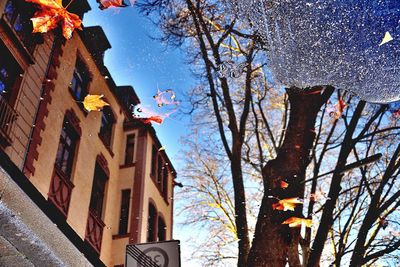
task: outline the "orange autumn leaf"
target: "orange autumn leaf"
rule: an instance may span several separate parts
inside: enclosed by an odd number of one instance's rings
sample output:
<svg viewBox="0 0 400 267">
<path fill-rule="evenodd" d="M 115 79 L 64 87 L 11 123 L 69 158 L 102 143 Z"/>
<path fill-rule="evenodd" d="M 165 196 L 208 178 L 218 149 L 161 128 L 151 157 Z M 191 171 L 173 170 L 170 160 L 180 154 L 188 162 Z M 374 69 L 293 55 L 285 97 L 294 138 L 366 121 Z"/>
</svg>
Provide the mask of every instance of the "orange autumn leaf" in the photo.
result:
<svg viewBox="0 0 400 267">
<path fill-rule="evenodd" d="M 88 94 L 84 99 L 83 104 L 84 107 L 88 112 L 93 111 L 100 111 L 104 106 L 108 106 L 109 104 L 101 99 L 105 96 L 103 95 L 92 95 Z"/>
<path fill-rule="evenodd" d="M 283 189 L 285 189 L 289 187 L 289 184 L 287 182 L 283 181 L 280 182 L 280 187 Z"/>
<path fill-rule="evenodd" d="M 333 106 L 328 109 L 329 115 L 337 120 L 338 119 L 342 116 L 342 114 L 346 108 L 347 106 L 346 102 L 341 98 L 340 97 L 337 104 Z"/>
<path fill-rule="evenodd" d="M 102 10 L 112 7 L 127 7 L 128 5 L 122 0 L 97 0 L 97 1 L 99 4 L 99 8 Z"/>
<path fill-rule="evenodd" d="M 290 227 L 292 228 L 297 227 L 301 227 L 303 225 L 310 228 L 312 225 L 312 219 L 299 218 L 295 217 L 290 217 L 290 218 L 286 220 L 281 224 L 286 224 Z"/>
<path fill-rule="evenodd" d="M 287 198 L 289 199 L 284 199 L 280 200 L 276 203 L 272 204 L 273 211 L 274 210 L 280 210 L 285 211 L 289 210 L 294 211 L 297 205 L 299 204 L 303 204 L 303 200 L 299 198 Z"/>
<path fill-rule="evenodd" d="M 76 29 L 82 29 L 81 26 L 82 22 L 79 16 L 75 14 L 68 12 L 66 8 L 62 6 L 62 0 L 27 0 L 25 1 L 40 5 L 40 10 L 36 12 L 34 16 L 31 20 L 33 25 L 33 32 L 36 33 L 36 32 L 45 33 L 56 28 L 60 24 L 62 28 L 63 35 L 66 39 L 70 39 L 72 36 L 72 32 Z"/>
<path fill-rule="evenodd" d="M 346 102 L 341 98 L 342 99 L 339 99 L 337 106 L 338 107 L 338 111 L 340 114 L 341 115 L 344 111 L 344 110 L 347 106 Z"/>
<path fill-rule="evenodd" d="M 160 124 L 164 121 L 163 120 L 161 116 L 151 116 L 149 117 L 144 119 L 143 122 L 147 124 L 152 123 L 150 122 L 154 122 Z"/>
</svg>

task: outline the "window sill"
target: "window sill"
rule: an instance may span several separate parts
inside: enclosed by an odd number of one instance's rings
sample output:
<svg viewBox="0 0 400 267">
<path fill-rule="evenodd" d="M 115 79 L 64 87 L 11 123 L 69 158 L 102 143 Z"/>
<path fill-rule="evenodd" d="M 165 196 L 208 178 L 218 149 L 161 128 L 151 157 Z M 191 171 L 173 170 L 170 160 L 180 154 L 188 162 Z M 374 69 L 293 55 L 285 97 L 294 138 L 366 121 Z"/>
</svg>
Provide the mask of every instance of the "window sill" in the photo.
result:
<svg viewBox="0 0 400 267">
<path fill-rule="evenodd" d="M 130 233 L 125 233 L 127 234 L 121 234 L 113 235 L 112 238 L 113 240 L 125 238 L 129 238 L 130 237 Z"/>
<path fill-rule="evenodd" d="M 114 154 L 113 152 L 109 145 L 104 141 L 103 137 L 99 132 L 98 136 L 101 141 L 110 154 L 112 158 L 113 156 L 114 158 Z"/>
<path fill-rule="evenodd" d="M 136 162 L 131 162 L 133 163 L 128 163 L 121 165 L 120 164 L 120 169 L 128 168 L 135 167 L 136 166 Z"/>
</svg>

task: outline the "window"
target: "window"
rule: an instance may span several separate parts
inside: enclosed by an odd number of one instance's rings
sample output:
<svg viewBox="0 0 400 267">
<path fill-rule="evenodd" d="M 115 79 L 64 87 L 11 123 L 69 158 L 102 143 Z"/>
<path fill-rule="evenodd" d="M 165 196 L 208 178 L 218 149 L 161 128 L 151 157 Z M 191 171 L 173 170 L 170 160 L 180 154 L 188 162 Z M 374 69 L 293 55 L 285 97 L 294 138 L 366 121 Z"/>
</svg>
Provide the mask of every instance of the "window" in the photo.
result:
<svg viewBox="0 0 400 267">
<path fill-rule="evenodd" d="M 156 241 L 157 221 L 157 211 L 154 205 L 150 203 L 149 205 L 148 224 L 147 238 L 147 242 L 151 242 Z"/>
<path fill-rule="evenodd" d="M 61 133 L 58 149 L 57 151 L 55 164 L 58 170 L 64 174 L 65 178 L 70 179 L 72 171 L 75 154 L 78 138 L 79 138 L 70 121 L 66 118 L 64 118 L 63 127 Z"/>
<path fill-rule="evenodd" d="M 125 165 L 132 163 L 134 158 L 135 139 L 135 135 L 133 134 L 127 136 L 126 146 L 125 153 Z"/>
<path fill-rule="evenodd" d="M 19 84 L 20 76 L 23 73 L 21 68 L 16 61 L 5 45 L 0 41 L 0 94 L 2 98 L 7 100 L 12 105 L 17 96 Z"/>
<path fill-rule="evenodd" d="M 163 183 L 162 180 L 163 176 L 162 178 L 163 172 L 163 161 L 161 155 L 158 155 L 157 162 L 157 178 L 156 183 L 157 181 L 157 186 L 161 189 Z"/>
<path fill-rule="evenodd" d="M 161 190 L 163 194 L 164 199 L 167 199 L 168 195 L 168 168 L 169 167 L 165 166 L 163 168 L 163 179 L 162 190 Z"/>
<path fill-rule="evenodd" d="M 108 149 L 111 149 L 112 134 L 113 126 L 114 122 L 115 124 L 115 119 L 112 111 L 110 107 L 106 106 L 107 107 L 104 107 L 102 115 L 100 132 L 99 134 L 101 139 L 105 145 Z"/>
<path fill-rule="evenodd" d="M 123 235 L 127 234 L 128 224 L 129 216 L 130 196 L 131 190 L 129 189 L 125 189 L 127 190 L 122 190 L 121 205 L 120 215 L 119 226 L 119 235 Z"/>
<path fill-rule="evenodd" d="M 153 145 L 152 149 L 151 166 L 151 174 L 154 178 L 156 174 L 157 164 L 157 148 Z"/>
<path fill-rule="evenodd" d="M 32 34 L 33 29 L 30 19 L 33 15 L 33 10 L 32 5 L 23 1 L 9 0 L 5 4 L 4 16 L 10 25 L 12 29 L 17 35 L 21 40 L 29 52 L 32 53 L 36 45 L 35 40 L 35 34 Z"/>
<path fill-rule="evenodd" d="M 92 191 L 90 203 L 89 208 L 92 213 L 99 219 L 101 219 L 103 215 L 103 203 L 105 195 L 105 192 L 106 182 L 108 178 L 106 174 L 103 169 L 102 169 L 98 163 L 96 163 L 96 164 L 93 183 L 92 187 Z"/>
<path fill-rule="evenodd" d="M 71 180 L 73 166 L 78 144 L 79 138 L 81 134 L 81 129 L 79 125 L 79 120 L 76 115 L 72 110 L 67 110 L 64 119 L 61 131 L 54 167 L 54 169 L 50 185 L 48 196 L 48 200 L 54 204 L 65 217 L 67 217 L 72 191 L 74 186 Z"/>
<path fill-rule="evenodd" d="M 158 222 L 158 231 L 157 238 L 158 236 L 158 241 L 165 241 L 166 239 L 166 226 L 164 221 L 159 215 Z"/>
<path fill-rule="evenodd" d="M 74 97 L 76 101 L 83 101 L 85 97 L 88 93 L 88 85 L 90 81 L 90 75 L 83 61 L 78 56 L 77 58 L 75 67 L 72 79 L 70 85 L 70 90 Z"/>
</svg>

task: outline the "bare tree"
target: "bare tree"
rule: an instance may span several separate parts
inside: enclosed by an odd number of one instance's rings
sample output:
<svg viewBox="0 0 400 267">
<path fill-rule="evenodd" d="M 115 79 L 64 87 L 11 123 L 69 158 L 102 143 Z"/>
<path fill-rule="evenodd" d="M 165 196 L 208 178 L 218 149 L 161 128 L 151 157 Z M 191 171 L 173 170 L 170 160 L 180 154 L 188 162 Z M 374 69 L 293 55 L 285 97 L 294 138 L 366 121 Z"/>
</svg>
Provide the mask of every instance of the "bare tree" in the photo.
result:
<svg viewBox="0 0 400 267">
<path fill-rule="evenodd" d="M 265 69 L 266 58 L 261 47 L 266 45 L 253 33 L 249 32 L 215 0 L 143 0 L 138 6 L 158 24 L 163 32 L 162 40 L 185 49 L 201 85 L 192 92 L 193 113 L 200 109 L 210 111 L 211 116 L 207 116 L 206 127 L 213 127 L 225 152 L 219 159 L 227 158 L 233 191 L 233 204 L 229 205 L 229 199 L 218 197 L 227 191 L 221 187 L 220 166 L 210 165 L 210 153 L 197 153 L 195 158 L 199 160 L 192 175 L 195 180 L 198 173 L 205 172 L 208 181 L 203 185 L 193 184 L 188 188 L 207 195 L 215 209 L 212 217 L 204 216 L 205 221 L 216 220 L 228 231 L 234 228 L 238 244 L 238 266 L 318 266 L 325 254 L 333 254 L 334 264 L 339 266 L 351 255 L 351 266 L 359 266 L 373 262 L 384 255 L 393 253 L 400 245 L 398 236 L 388 239 L 379 234 L 384 224 L 394 216 L 400 197 L 395 191 L 397 187 L 395 183 L 399 170 L 399 149 L 390 148 L 383 152 L 388 145 L 387 136 L 399 143 L 395 136 L 399 129 L 395 121 L 391 124 L 387 106 L 372 106 L 351 96 L 338 94 L 331 99 L 334 104 L 327 103 L 335 89 L 329 85 L 317 85 L 308 89 L 288 88 L 284 91 L 270 89 Z M 260 179 L 263 193 L 252 243 L 250 247 L 248 218 L 249 208 L 245 187 L 247 180 L 253 175 Z M 320 222 L 315 232 L 308 228 L 303 238 L 300 228 L 290 228 L 282 222 L 292 217 L 303 219 L 307 218 Z M 311 199 L 292 211 L 276 210 L 277 201 L 292 198 Z M 328 190 L 324 203 L 316 202 L 318 193 Z M 323 249 L 328 241 L 334 242 L 334 250 L 329 252 Z M 229 215 L 225 212 L 231 205 L 235 213 Z M 354 234 L 355 227 L 360 227 L 358 233 Z M 227 64 L 233 69 L 226 72 Z M 280 92 L 280 99 L 275 97 Z"/>
</svg>

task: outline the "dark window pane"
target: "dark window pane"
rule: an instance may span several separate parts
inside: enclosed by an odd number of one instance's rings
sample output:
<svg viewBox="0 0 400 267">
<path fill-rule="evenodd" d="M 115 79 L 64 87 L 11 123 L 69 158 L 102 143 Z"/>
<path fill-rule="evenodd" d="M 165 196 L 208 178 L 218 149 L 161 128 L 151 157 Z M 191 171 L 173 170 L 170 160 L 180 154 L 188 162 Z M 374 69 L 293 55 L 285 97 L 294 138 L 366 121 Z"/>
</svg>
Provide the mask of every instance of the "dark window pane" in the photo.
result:
<svg viewBox="0 0 400 267">
<path fill-rule="evenodd" d="M 163 184 L 162 180 L 163 162 L 161 155 L 159 155 L 157 161 L 158 164 L 157 169 L 157 178 L 156 183 L 157 181 L 157 185 L 161 190 L 162 188 L 162 184 Z"/>
<path fill-rule="evenodd" d="M 151 175 L 154 176 L 156 175 L 157 157 L 157 149 L 153 144 L 152 150 L 151 167 Z"/>
<path fill-rule="evenodd" d="M 126 143 L 125 160 L 125 164 L 128 164 L 133 162 L 134 155 L 135 139 L 135 135 L 129 135 L 128 134 Z"/>
<path fill-rule="evenodd" d="M 111 148 L 111 144 L 112 136 L 113 125 L 115 121 L 113 114 L 110 108 L 109 107 L 105 107 L 103 110 L 101 123 L 100 134 L 102 140 L 107 147 Z"/>
<path fill-rule="evenodd" d="M 165 223 L 161 217 L 159 217 L 158 220 L 158 241 L 165 241 L 166 239 L 166 227 Z"/>
<path fill-rule="evenodd" d="M 13 16 L 15 13 L 15 8 L 11 0 L 10 0 L 6 3 L 5 12 L 4 10 L 6 18 L 10 21 L 12 20 Z"/>
<path fill-rule="evenodd" d="M 5 17 L 12 28 L 21 40 L 28 51 L 32 53 L 36 45 L 34 37 L 35 36 L 32 32 L 33 28 L 30 19 L 34 13 L 33 5 L 29 3 L 22 1 L 12 0 L 8 0 L 4 9 Z"/>
<path fill-rule="evenodd" d="M 75 99 L 78 101 L 83 101 L 84 97 L 88 94 L 87 89 L 90 79 L 89 73 L 85 65 L 82 60 L 78 57 L 76 63 L 75 68 L 72 79 L 70 84 L 70 88 L 73 94 Z"/>
<path fill-rule="evenodd" d="M 98 217 L 100 219 L 102 218 L 103 204 L 105 193 L 105 188 L 106 182 L 108 178 L 107 176 L 101 167 L 96 163 L 95 171 L 94 176 L 92 188 L 92 191 L 90 203 L 90 209 L 94 215 Z"/>
<path fill-rule="evenodd" d="M 22 72 L 22 70 L 12 55 L 4 44 L 0 40 L 0 93 L 3 98 L 9 100 L 17 94 L 16 82 L 19 76 Z"/>
<path fill-rule="evenodd" d="M 23 22 L 20 15 L 18 14 L 16 18 L 13 27 L 14 25 L 14 30 L 17 32 L 21 32 L 23 29 Z"/>
<path fill-rule="evenodd" d="M 163 178 L 162 182 L 163 180 L 162 189 L 163 197 L 166 198 L 167 198 L 168 194 L 168 168 L 169 167 L 165 166 L 163 168 Z"/>
<path fill-rule="evenodd" d="M 128 225 L 129 217 L 130 196 L 131 190 L 129 189 L 125 189 L 127 190 L 122 190 L 121 205 L 120 215 L 119 228 L 119 234 L 122 235 L 127 234 Z"/>
<path fill-rule="evenodd" d="M 65 118 L 63 123 L 63 127 L 61 132 L 59 144 L 56 156 L 56 160 L 55 163 L 59 170 L 62 171 L 66 178 L 70 179 L 71 177 L 72 170 L 75 154 L 76 147 L 78 139 L 78 135 L 77 134 L 67 119 Z"/>
<path fill-rule="evenodd" d="M 157 211 L 153 204 L 150 203 L 149 206 L 148 223 L 147 242 L 157 241 L 156 240 L 157 220 Z"/>
</svg>

